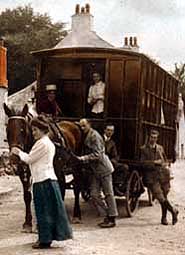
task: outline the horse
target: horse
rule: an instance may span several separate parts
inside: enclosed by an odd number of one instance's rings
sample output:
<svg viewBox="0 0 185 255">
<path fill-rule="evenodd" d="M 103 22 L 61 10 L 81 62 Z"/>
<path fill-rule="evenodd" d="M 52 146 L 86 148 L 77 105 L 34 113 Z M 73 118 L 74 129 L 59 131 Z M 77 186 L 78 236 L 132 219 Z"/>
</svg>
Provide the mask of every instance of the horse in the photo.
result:
<svg viewBox="0 0 185 255">
<path fill-rule="evenodd" d="M 57 145 L 56 154 L 54 158 L 54 166 L 55 172 L 59 182 L 63 199 L 64 200 L 66 183 L 65 179 L 64 166 L 66 166 L 73 154 L 72 152 L 79 155 L 82 147 L 83 137 L 80 127 L 76 123 L 68 121 L 61 121 L 56 124 L 62 136 L 63 141 L 66 145 L 62 144 Z M 8 117 L 7 132 L 7 138 L 9 146 L 10 152 L 12 147 L 17 147 L 25 151 L 25 152 L 29 152 L 33 144 L 33 139 L 32 135 L 30 122 L 31 118 L 29 117 L 27 104 L 26 103 L 21 112 L 12 108 L 11 109 L 4 103 L 4 111 Z M 32 198 L 31 193 L 31 173 L 28 165 L 20 161 L 18 157 L 10 153 L 10 163 L 15 166 L 16 164 L 16 172 L 20 179 L 23 187 L 23 194 L 25 205 L 26 211 L 25 216 L 25 220 L 23 224 L 23 228 L 25 232 L 32 232 L 32 223 L 31 202 Z M 80 167 L 77 165 L 75 165 L 75 172 L 73 167 L 72 167 L 73 181 L 73 187 L 75 198 L 73 214 L 73 223 L 81 223 L 80 194 L 81 189 L 82 191 L 82 180 L 81 176 L 82 172 Z M 51 139 L 55 136 L 51 129 L 50 133 Z"/>
</svg>

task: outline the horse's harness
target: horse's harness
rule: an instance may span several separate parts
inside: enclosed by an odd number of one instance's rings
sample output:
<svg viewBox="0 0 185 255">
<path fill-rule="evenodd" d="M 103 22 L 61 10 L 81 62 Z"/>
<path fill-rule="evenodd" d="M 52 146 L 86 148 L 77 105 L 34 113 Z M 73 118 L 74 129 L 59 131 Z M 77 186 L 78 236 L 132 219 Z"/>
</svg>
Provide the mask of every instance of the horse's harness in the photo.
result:
<svg viewBox="0 0 185 255">
<path fill-rule="evenodd" d="M 28 142 L 29 126 L 29 121 L 31 118 L 31 113 L 29 117 L 29 115 L 27 115 L 27 118 L 22 116 L 10 116 L 8 120 L 8 121 L 13 120 L 19 120 L 23 121 L 25 128 L 25 132 L 26 136 L 24 142 L 22 144 L 14 143 L 11 144 L 11 147 L 17 147 L 21 149 L 22 150 L 28 151 L 30 147 L 30 143 L 28 146 Z M 21 167 L 23 170 L 23 181 L 26 182 L 29 180 L 30 184 L 30 188 L 31 186 L 31 182 L 32 182 L 30 178 L 30 171 L 27 164 L 21 161 L 18 161 L 17 166 L 21 166 Z M 16 174 L 20 175 L 18 168 L 17 168 L 16 172 L 14 168 L 14 170 Z"/>
<path fill-rule="evenodd" d="M 68 159 L 66 158 L 65 157 L 66 163 L 65 161 L 65 166 L 67 165 L 71 157 L 72 156 L 74 155 L 72 151 L 69 146 L 68 142 L 62 131 L 56 122 L 55 122 L 51 119 L 49 119 L 48 123 L 49 127 L 53 133 L 54 135 L 53 143 L 55 144 L 56 149 L 56 153 L 57 155 L 57 151 L 61 151 L 61 153 L 67 155 L 65 154 L 69 155 Z M 61 160 L 63 158 L 59 156 L 59 160 Z"/>
<path fill-rule="evenodd" d="M 26 150 L 26 148 L 25 148 L 27 144 L 26 142 L 28 138 L 29 128 L 29 127 L 26 117 L 20 116 L 10 116 L 8 120 L 8 121 L 12 120 L 16 120 L 17 119 L 23 121 L 25 127 L 25 131 L 26 137 L 24 137 L 24 143 L 22 144 L 17 144 L 15 143 L 11 144 L 11 147 L 17 147 L 23 150 Z M 28 118 L 30 118 L 29 116 Z"/>
<path fill-rule="evenodd" d="M 52 120 L 49 119 L 48 124 L 50 129 L 53 133 L 54 137 L 54 139 L 53 139 L 55 144 L 57 145 L 64 146 L 62 147 L 66 148 L 68 147 L 68 143 L 62 131 L 57 124 L 58 123 L 56 123 Z"/>
</svg>

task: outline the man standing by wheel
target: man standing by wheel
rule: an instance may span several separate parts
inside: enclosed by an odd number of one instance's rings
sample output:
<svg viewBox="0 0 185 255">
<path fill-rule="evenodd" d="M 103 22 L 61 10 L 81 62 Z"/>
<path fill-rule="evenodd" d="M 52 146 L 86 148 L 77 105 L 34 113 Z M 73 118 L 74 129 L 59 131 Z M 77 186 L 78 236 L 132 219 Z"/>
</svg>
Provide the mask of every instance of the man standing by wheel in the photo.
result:
<svg viewBox="0 0 185 255">
<path fill-rule="evenodd" d="M 80 125 L 85 136 L 84 145 L 84 151 L 85 155 L 77 158 L 83 163 L 88 163 L 93 173 L 92 175 L 91 186 L 90 191 L 91 189 L 91 198 L 99 211 L 103 210 L 106 216 L 103 222 L 99 223 L 98 225 L 103 228 L 107 228 L 114 227 L 116 224 L 115 219 L 118 214 L 117 209 L 116 203 L 113 192 L 112 179 L 112 173 L 114 170 L 113 166 L 107 155 L 105 153 L 105 149 L 103 139 L 99 133 L 91 127 L 90 122 L 86 119 L 80 119 Z M 104 199 L 102 198 L 101 191 L 104 195 Z"/>
<path fill-rule="evenodd" d="M 177 215 L 178 217 L 178 210 L 174 209 L 170 203 L 167 197 L 168 193 L 170 189 L 170 172 L 167 167 L 166 160 L 166 156 L 163 147 L 157 143 L 159 132 L 156 130 L 151 130 L 148 143 L 141 147 L 141 153 L 140 157 L 143 167 L 143 181 L 146 187 L 148 187 L 152 193 L 152 194 L 159 202 L 161 206 L 162 214 L 161 220 L 161 224 L 168 225 L 167 216 L 167 210 L 172 214 L 172 225 L 176 224 L 178 220 Z"/>
</svg>

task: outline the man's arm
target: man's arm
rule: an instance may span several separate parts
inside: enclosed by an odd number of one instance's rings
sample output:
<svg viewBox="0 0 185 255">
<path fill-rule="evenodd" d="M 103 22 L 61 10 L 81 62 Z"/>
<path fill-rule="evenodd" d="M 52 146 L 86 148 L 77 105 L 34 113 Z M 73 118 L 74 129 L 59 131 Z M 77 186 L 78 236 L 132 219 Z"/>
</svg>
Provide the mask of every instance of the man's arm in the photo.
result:
<svg viewBox="0 0 185 255">
<path fill-rule="evenodd" d="M 87 102 L 91 105 L 93 104 L 93 100 L 92 91 L 92 87 L 90 87 L 89 90 Z"/>
<path fill-rule="evenodd" d="M 144 166 L 144 164 L 149 165 L 160 165 L 162 164 L 162 160 L 160 159 L 155 160 L 151 160 L 150 156 L 149 158 L 149 153 L 147 153 L 147 151 L 145 147 L 141 147 L 140 150 L 140 161 Z"/>
<path fill-rule="evenodd" d="M 83 156 L 79 157 L 80 160 L 84 162 L 82 163 L 88 163 L 92 161 L 96 161 L 100 159 L 102 156 L 104 152 L 104 148 L 103 141 L 97 134 L 93 134 L 93 136 L 89 138 L 91 139 L 90 143 L 91 141 L 91 153 L 88 154 Z"/>
<path fill-rule="evenodd" d="M 62 115 L 62 111 L 58 105 L 56 101 L 55 104 L 56 102 L 56 116 L 61 115 Z"/>
</svg>

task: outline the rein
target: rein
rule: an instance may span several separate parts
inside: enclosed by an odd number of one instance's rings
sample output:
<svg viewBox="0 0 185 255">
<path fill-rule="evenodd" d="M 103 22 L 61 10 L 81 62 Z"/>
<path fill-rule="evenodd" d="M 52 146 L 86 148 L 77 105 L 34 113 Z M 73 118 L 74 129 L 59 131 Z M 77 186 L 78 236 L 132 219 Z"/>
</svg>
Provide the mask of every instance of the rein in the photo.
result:
<svg viewBox="0 0 185 255">
<path fill-rule="evenodd" d="M 47 123 L 48 123 L 49 127 L 52 132 L 54 136 L 53 142 L 55 145 L 58 152 L 58 154 L 62 154 L 61 156 L 59 155 L 59 160 L 62 157 L 65 161 L 65 165 L 68 165 L 68 162 L 75 156 L 73 152 L 68 143 L 67 139 L 64 134 L 61 128 L 53 121 L 49 120 Z"/>
<path fill-rule="evenodd" d="M 49 127 L 53 134 L 54 143 L 58 143 L 62 146 L 67 148 L 68 147 L 69 147 L 66 139 L 62 131 L 58 126 L 56 123 L 52 122 L 48 122 Z M 56 138 L 56 142 L 55 140 Z"/>
</svg>

